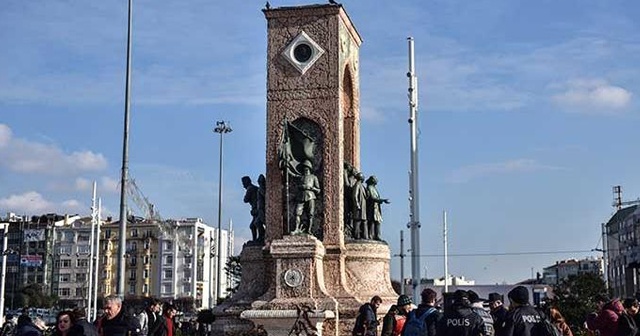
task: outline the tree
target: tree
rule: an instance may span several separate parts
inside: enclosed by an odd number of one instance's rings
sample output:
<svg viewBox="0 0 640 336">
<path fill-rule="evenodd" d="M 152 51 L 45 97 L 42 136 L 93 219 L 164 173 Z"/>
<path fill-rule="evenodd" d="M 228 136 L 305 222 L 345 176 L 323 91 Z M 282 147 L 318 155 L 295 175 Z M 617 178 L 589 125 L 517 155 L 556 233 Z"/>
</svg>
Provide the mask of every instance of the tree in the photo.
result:
<svg viewBox="0 0 640 336">
<path fill-rule="evenodd" d="M 583 325 L 588 314 L 596 310 L 596 297 L 607 293 L 604 281 L 599 274 L 585 273 L 585 274 L 573 275 L 565 279 L 561 280 L 558 284 L 553 286 L 553 291 L 554 297 L 547 302 L 551 305 L 558 308 L 573 331 L 577 334 L 584 332 Z"/>
<path fill-rule="evenodd" d="M 52 296 L 44 294 L 44 290 L 43 286 L 39 284 L 34 283 L 24 286 L 20 291 L 24 300 L 24 305 L 27 306 L 36 307 L 51 308 L 58 301 L 58 297 L 56 295 L 52 295 Z"/>
</svg>

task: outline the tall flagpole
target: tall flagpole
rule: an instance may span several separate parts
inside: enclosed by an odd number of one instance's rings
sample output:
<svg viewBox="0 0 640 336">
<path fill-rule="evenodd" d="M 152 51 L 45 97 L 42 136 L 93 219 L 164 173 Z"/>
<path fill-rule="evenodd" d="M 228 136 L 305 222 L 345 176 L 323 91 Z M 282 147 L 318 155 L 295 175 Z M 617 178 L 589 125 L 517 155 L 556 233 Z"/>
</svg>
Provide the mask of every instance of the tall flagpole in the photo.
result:
<svg viewBox="0 0 640 336">
<path fill-rule="evenodd" d="M 128 25 L 127 48 L 126 75 L 125 104 L 123 147 L 122 165 L 120 187 L 121 185 L 120 204 L 119 243 L 118 250 L 118 280 L 116 293 L 122 298 L 124 298 L 125 290 L 126 242 L 127 219 L 126 206 L 126 190 L 128 183 L 128 145 L 129 141 L 130 105 L 131 79 L 132 24 L 132 0 L 128 0 Z"/>
<path fill-rule="evenodd" d="M 88 285 L 87 306 L 87 320 L 91 322 L 95 318 L 91 309 L 93 301 L 93 288 L 94 284 L 93 282 L 94 264 L 97 272 L 97 265 L 94 259 L 95 238 L 94 233 L 97 222 L 97 213 L 98 213 L 96 196 L 97 192 L 97 184 L 95 180 L 93 183 L 92 201 L 91 212 L 91 222 L 89 258 Z"/>
<path fill-rule="evenodd" d="M 411 144 L 410 155 L 411 159 L 410 180 L 410 221 L 408 225 L 411 233 L 411 259 L 412 281 L 412 296 L 414 302 L 420 302 L 420 294 L 418 291 L 421 279 L 420 272 L 420 238 L 419 234 L 420 224 L 419 212 L 418 153 L 417 136 L 416 132 L 417 122 L 417 108 L 418 104 L 417 87 L 417 78 L 415 75 L 414 50 L 414 41 L 412 37 L 408 37 L 409 69 L 407 76 L 409 80 L 408 99 L 409 97 L 409 109 L 410 115 L 408 120 L 410 128 L 410 140 Z"/>
</svg>

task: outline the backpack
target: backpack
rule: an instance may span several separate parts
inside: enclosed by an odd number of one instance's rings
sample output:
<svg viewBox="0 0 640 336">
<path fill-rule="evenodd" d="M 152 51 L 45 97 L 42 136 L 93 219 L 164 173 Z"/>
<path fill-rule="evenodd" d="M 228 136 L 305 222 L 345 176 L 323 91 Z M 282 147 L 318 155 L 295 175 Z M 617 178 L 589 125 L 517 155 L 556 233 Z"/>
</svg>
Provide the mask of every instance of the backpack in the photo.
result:
<svg viewBox="0 0 640 336">
<path fill-rule="evenodd" d="M 531 331 L 531 336 L 563 336 L 562 331 L 553 323 L 547 318 L 543 315 L 540 322 L 535 324 Z"/>
<path fill-rule="evenodd" d="M 428 309 L 419 316 L 416 315 L 416 310 L 413 310 L 409 313 L 405 322 L 404 331 L 402 334 L 404 336 L 420 336 L 426 334 L 426 317 L 435 312 L 437 310 L 433 307 L 431 307 Z"/>
</svg>

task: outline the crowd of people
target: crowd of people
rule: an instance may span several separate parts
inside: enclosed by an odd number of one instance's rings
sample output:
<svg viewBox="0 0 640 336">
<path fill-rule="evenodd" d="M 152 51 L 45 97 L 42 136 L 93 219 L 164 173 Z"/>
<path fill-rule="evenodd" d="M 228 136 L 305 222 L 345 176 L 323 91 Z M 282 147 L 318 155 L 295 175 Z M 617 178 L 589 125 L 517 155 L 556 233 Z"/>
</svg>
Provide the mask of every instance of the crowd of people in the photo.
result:
<svg viewBox="0 0 640 336">
<path fill-rule="evenodd" d="M 48 327 L 40 317 L 30 317 L 26 310 L 19 317 L 8 316 L 0 332 L 0 336 L 183 336 L 204 335 L 202 328 L 193 321 L 180 322 L 176 319 L 177 309 L 174 305 L 151 298 L 146 308 L 139 315 L 129 314 L 123 308 L 123 301 L 117 296 L 109 296 L 104 299 L 103 314 L 91 324 L 86 317 L 85 310 L 81 308 L 60 311 L 56 316 L 55 325 Z"/>
<path fill-rule="evenodd" d="M 382 299 L 376 295 L 367 303 L 361 306 L 358 312 L 352 336 L 377 336 L 381 324 L 381 336 L 544 336 L 574 336 L 559 310 L 555 307 L 541 309 L 532 305 L 529 300 L 529 290 L 523 286 L 517 286 L 508 293 L 509 306 L 505 308 L 503 295 L 496 293 L 490 293 L 487 299 L 483 299 L 474 291 L 458 290 L 442 298 L 438 298 L 438 293 L 428 287 L 421 292 L 421 301 L 416 307 L 409 296 L 403 295 L 398 296 L 396 304 L 392 305 L 381 321 L 377 318 L 377 310 L 382 303 Z M 621 335 L 637 335 L 633 317 L 638 311 L 638 300 L 628 302 L 624 300 L 624 306 L 636 307 L 628 312 L 616 311 L 616 316 L 620 317 L 619 327 L 613 328 L 611 333 L 605 333 L 604 325 L 611 325 L 612 315 L 606 310 L 610 305 L 602 304 L 602 309 L 587 318 L 587 325 L 594 331 L 594 335 L 608 336 Z M 624 328 L 628 328 L 631 333 L 620 333 Z"/>
</svg>

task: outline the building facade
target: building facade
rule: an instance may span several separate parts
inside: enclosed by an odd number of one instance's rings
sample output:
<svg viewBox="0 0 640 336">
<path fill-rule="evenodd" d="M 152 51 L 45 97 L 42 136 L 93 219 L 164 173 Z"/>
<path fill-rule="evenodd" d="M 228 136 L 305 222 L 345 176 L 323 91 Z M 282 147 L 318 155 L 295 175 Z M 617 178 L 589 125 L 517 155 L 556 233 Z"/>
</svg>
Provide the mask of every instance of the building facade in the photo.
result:
<svg viewBox="0 0 640 336">
<path fill-rule="evenodd" d="M 557 284 L 570 276 L 589 273 L 598 275 L 602 277 L 604 274 L 604 264 L 602 258 L 586 258 L 581 260 L 573 259 L 558 261 L 554 265 L 543 268 L 543 283 L 553 285 Z"/>
<path fill-rule="evenodd" d="M 631 296 L 636 292 L 640 291 L 640 207 L 636 205 L 618 209 L 603 227 L 605 243 L 603 247 L 606 263 L 606 274 L 607 284 L 612 294 L 617 297 L 624 297 Z"/>
<path fill-rule="evenodd" d="M 100 231 L 94 231 L 94 244 L 97 244 L 98 255 L 94 255 L 95 265 L 91 267 L 91 217 L 65 216 L 50 214 L 28 218 L 10 214 L 1 221 L 9 223 L 8 242 L 5 252 L 7 256 L 7 270 L 5 280 L 5 308 L 20 309 L 19 293 L 25 285 L 38 284 L 44 294 L 57 295 L 60 308 L 88 305 L 90 274 L 97 274 L 97 289 L 99 298 L 115 293 L 117 282 L 119 231 L 119 222 L 110 220 L 102 221 Z M 225 266 L 233 250 L 233 233 L 229 230 L 221 230 L 221 240 L 219 245 L 217 228 L 209 226 L 200 218 L 190 218 L 166 221 L 164 226 L 156 222 L 132 217 L 128 222 L 127 229 L 125 288 L 125 298 L 142 298 L 151 296 L 168 301 L 182 301 L 183 307 L 191 309 L 209 308 L 216 305 L 216 298 L 228 296 L 228 288 L 233 286 Z M 218 267 L 222 267 L 220 281 L 221 292 L 218 296 Z M 221 254 L 222 265 L 218 265 L 218 250 Z"/>
</svg>

